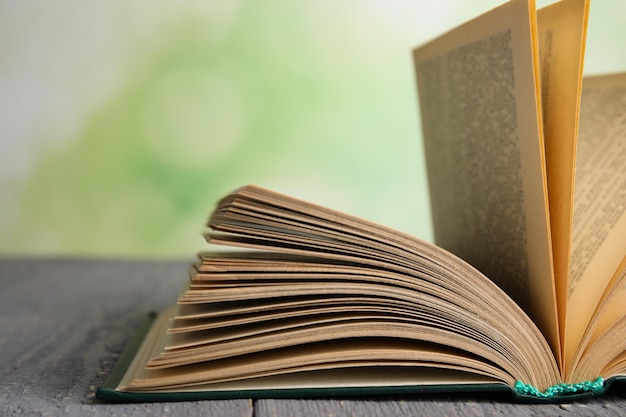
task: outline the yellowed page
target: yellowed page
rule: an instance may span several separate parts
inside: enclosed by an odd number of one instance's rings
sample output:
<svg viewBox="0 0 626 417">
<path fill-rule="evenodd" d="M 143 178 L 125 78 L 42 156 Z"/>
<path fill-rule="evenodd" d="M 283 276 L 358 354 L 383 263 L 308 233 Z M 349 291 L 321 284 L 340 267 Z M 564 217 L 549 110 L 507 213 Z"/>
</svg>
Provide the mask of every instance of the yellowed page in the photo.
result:
<svg viewBox="0 0 626 417">
<path fill-rule="evenodd" d="M 532 317 L 548 340 L 555 354 L 559 353 L 555 292 L 553 278 L 540 106 L 535 1 L 517 0 L 507 3 L 414 51 L 436 243 L 471 263 L 500 286 Z"/>
<path fill-rule="evenodd" d="M 626 377 L 626 351 L 615 360 L 608 366 L 604 369 L 604 373 L 608 375 Z"/>
<path fill-rule="evenodd" d="M 572 252 L 569 276 L 568 305 L 575 306 L 567 310 L 566 327 L 566 360 L 571 360 L 595 309 L 609 281 L 626 253 L 626 111 L 626 73 L 607 76 L 584 78 L 576 167 Z"/>
<path fill-rule="evenodd" d="M 261 343 L 271 349 L 276 347 L 265 343 L 292 343 L 296 337 L 309 344 L 311 337 L 329 337 L 334 333 L 344 338 L 356 331 L 367 337 L 383 334 L 427 340 L 469 351 L 509 370 L 516 380 L 527 381 L 539 389 L 544 389 L 560 381 L 560 374 L 553 354 L 545 338 L 526 314 L 495 284 L 468 264 L 440 248 L 400 232 L 345 214 L 253 186 L 241 188 L 222 200 L 208 222 L 212 232 L 206 233 L 210 243 L 266 251 L 267 261 L 264 266 L 260 252 L 230 254 L 213 260 L 202 255 L 202 263 L 191 282 L 202 284 L 213 278 L 223 281 L 230 270 L 242 286 L 236 289 L 228 286 L 206 292 L 205 286 L 184 292 L 178 302 L 234 302 L 228 306 L 254 299 L 259 300 L 268 307 L 275 306 L 280 294 L 305 301 L 339 295 L 360 298 L 366 305 L 351 303 L 353 317 L 359 316 L 360 305 L 366 307 L 363 312 L 370 316 L 371 311 L 366 306 L 372 302 L 378 308 L 393 305 L 392 310 L 409 308 L 407 318 L 415 315 L 417 322 L 405 323 L 404 314 L 393 313 L 400 321 L 365 320 L 360 323 L 331 324 L 335 331 L 325 324 L 323 328 L 299 327 L 298 333 L 271 332 L 260 337 L 231 340 L 241 349 L 258 349 Z M 194 354 L 202 358 L 232 351 L 229 344 L 198 346 Z M 302 284 L 303 272 L 318 283 L 313 287 Z M 207 276 L 211 271 L 217 271 L 211 278 Z M 320 272 L 326 281 L 320 283 Z"/>
<path fill-rule="evenodd" d="M 184 367 L 155 370 L 146 366 L 148 359 L 154 355 L 159 339 L 165 333 L 172 309 L 159 315 L 116 389 L 123 391 L 156 391 L 161 392 L 188 391 L 334 387 L 446 384 L 465 383 L 477 384 L 499 382 L 511 386 L 515 380 L 491 364 L 481 362 L 472 357 L 459 355 L 458 351 L 435 345 L 403 341 L 387 342 L 383 339 L 372 339 L 368 341 L 344 341 L 323 346 L 317 345 L 303 346 L 301 350 L 291 355 L 283 351 L 270 350 L 263 355 L 261 360 L 257 357 L 241 357 L 221 362 L 218 368 L 208 361 Z"/>
<path fill-rule="evenodd" d="M 608 328 L 626 315 L 626 255 L 625 255 L 614 275 L 615 282 L 617 280 L 616 288 L 607 301 L 607 304 L 601 313 L 598 318 L 597 326 L 591 339 L 591 343 L 607 330 Z"/>
<path fill-rule="evenodd" d="M 538 10 L 539 46 L 541 69 L 542 103 L 550 216 L 559 324 L 562 342 L 563 341 L 566 312 L 567 288 L 573 207 L 575 150 L 582 83 L 583 61 L 589 6 L 589 0 L 564 0 Z"/>
<path fill-rule="evenodd" d="M 595 310 L 591 321 L 584 334 L 568 372 L 567 380 L 574 382 L 584 380 L 584 375 L 601 375 L 601 371 L 606 365 L 607 361 L 620 360 L 608 356 L 606 351 L 602 351 L 602 338 L 606 337 L 608 333 L 614 334 L 616 329 L 615 324 L 624 318 L 624 305 L 626 305 L 626 254 L 617 269 L 614 273 Z M 602 357 L 604 362 L 593 358 Z M 617 339 L 624 336 L 618 334 Z"/>
</svg>

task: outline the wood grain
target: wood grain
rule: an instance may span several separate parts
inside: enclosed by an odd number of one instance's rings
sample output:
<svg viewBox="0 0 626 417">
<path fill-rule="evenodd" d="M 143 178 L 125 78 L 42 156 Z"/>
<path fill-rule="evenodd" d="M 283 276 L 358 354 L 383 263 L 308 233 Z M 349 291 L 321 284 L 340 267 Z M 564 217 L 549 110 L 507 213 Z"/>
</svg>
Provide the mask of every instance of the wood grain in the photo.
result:
<svg viewBox="0 0 626 417">
<path fill-rule="evenodd" d="M 92 261 L 46 260 L 2 260 L 0 264 L 0 373 L 2 380 L 0 388 L 0 416 L 26 415 L 103 416 L 117 415 L 126 416 L 168 415 L 203 416 L 252 416 L 252 402 L 247 400 L 191 403 L 135 404 L 101 404 L 94 397 L 95 387 L 102 384 L 119 354 L 139 324 L 150 310 L 160 310 L 174 301 L 186 277 L 187 262 Z"/>
<path fill-rule="evenodd" d="M 488 416 L 613 416 L 626 415 L 626 402 L 623 398 L 615 397 L 589 400 L 580 403 L 564 404 L 512 404 L 509 397 L 479 395 L 446 396 L 430 395 L 425 398 L 363 399 L 288 400 L 267 400 L 257 401 L 255 405 L 255 415 L 266 416 L 300 416 L 309 415 L 338 417 L 343 416 L 437 416 L 441 415 L 449 417 Z"/>
<path fill-rule="evenodd" d="M 489 395 L 429 395 L 424 397 L 279 400 L 245 400 L 139 404 L 104 404 L 94 399 L 94 388 L 102 383 L 125 345 L 147 313 L 161 309 L 174 302 L 186 278 L 187 262 L 79 260 L 5 259 L 0 262 L 0 416 L 38 415 L 45 416 L 59 415 L 132 416 L 158 415 L 213 416 L 289 416 L 310 415 L 333 416 L 375 416 L 398 415 L 429 416 L 532 415 L 607 416 L 626 415 L 626 389 L 618 389 L 604 397 L 571 404 L 543 405 L 512 404 L 509 397 Z"/>
</svg>

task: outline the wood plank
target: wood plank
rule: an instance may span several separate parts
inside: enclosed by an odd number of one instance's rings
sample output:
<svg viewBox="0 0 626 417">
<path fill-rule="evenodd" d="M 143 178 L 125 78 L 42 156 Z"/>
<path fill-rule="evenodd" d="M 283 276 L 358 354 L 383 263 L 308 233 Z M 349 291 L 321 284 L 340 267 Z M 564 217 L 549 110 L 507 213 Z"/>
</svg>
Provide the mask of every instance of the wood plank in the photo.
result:
<svg viewBox="0 0 626 417">
<path fill-rule="evenodd" d="M 311 415 L 340 417 L 345 416 L 381 417 L 386 416 L 422 416 L 427 417 L 438 416 L 455 417 L 478 416 L 542 416 L 546 417 L 567 415 L 576 416 L 585 416 L 612 417 L 626 414 L 626 398 L 613 395 L 572 404 L 527 404 L 511 403 L 511 397 L 475 394 L 464 394 L 455 396 L 430 395 L 418 398 L 394 398 L 342 399 L 260 400 L 255 403 L 255 416 L 269 417 Z"/>
<path fill-rule="evenodd" d="M 30 260 L 1 260 L 0 265 L 0 373 L 2 380 L 0 387 L 0 415 L 63 415 L 67 416 L 98 415 L 129 415 L 244 416 L 252 416 L 252 402 L 248 400 L 204 402 L 200 403 L 126 404 L 101 404 L 94 397 L 95 387 L 102 384 L 119 354 L 140 323 L 149 311 L 161 309 L 174 301 L 186 277 L 187 262 Z"/>
</svg>

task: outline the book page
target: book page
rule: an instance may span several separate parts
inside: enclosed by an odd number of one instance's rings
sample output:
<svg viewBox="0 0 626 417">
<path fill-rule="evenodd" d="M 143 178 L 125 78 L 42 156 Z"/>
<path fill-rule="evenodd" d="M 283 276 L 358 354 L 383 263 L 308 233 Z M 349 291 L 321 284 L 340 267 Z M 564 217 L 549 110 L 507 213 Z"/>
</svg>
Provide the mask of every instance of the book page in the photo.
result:
<svg viewBox="0 0 626 417">
<path fill-rule="evenodd" d="M 617 325 L 625 316 L 623 307 L 626 303 L 626 254 L 612 277 L 605 290 L 598 305 L 595 310 L 591 321 L 586 329 L 571 363 L 568 367 L 568 372 L 566 379 L 574 382 L 583 380 L 587 376 L 592 379 L 600 375 L 604 375 L 603 370 L 607 363 L 620 359 L 615 357 L 606 346 L 605 339 L 611 339 L 621 341 L 626 341 L 625 335 L 619 332 L 626 330 Z M 611 348 L 615 348 L 619 343 L 611 342 Z M 626 345 L 622 348 L 626 349 Z"/>
<path fill-rule="evenodd" d="M 340 388 L 349 387 L 468 384 L 503 383 L 510 386 L 515 382 L 511 378 L 491 366 L 479 363 L 473 358 L 462 359 L 455 352 L 436 345 L 418 344 L 405 342 L 389 343 L 379 340 L 331 343 L 326 346 L 304 346 L 298 355 L 290 356 L 280 350 L 269 350 L 257 363 L 254 357 L 238 357 L 231 361 L 221 361 L 218 366 L 204 362 L 180 368 L 152 370 L 145 365 L 158 347 L 158 340 L 166 331 L 171 313 L 171 309 L 159 315 L 116 389 L 123 391 L 154 391 L 165 392 L 188 391 L 204 391 L 295 388 L 299 389 L 329 387 Z M 298 363 L 290 372 L 283 367 L 308 357 L 305 367 Z M 272 368 L 254 372 L 256 368 L 262 368 L 268 364 L 275 364 Z M 224 376 L 238 373 L 244 375 L 234 378 Z M 350 364 L 357 357 L 359 362 Z M 328 358 L 334 358 L 334 362 L 328 362 Z"/>
<path fill-rule="evenodd" d="M 563 342 L 566 311 L 567 289 L 573 208 L 575 148 L 577 136 L 585 43 L 589 5 L 589 0 L 564 0 L 538 10 L 538 24 L 542 101 L 547 178 L 557 300 L 560 334 Z"/>
<path fill-rule="evenodd" d="M 575 307 L 567 310 L 566 337 L 566 358 L 571 358 L 611 277 L 626 253 L 626 157 L 626 74 L 584 78 L 576 166 L 572 249 L 568 293 L 568 304 Z"/>
<path fill-rule="evenodd" d="M 206 236 L 210 243 L 251 249 L 226 255 L 203 254 L 188 290 L 180 296 L 179 304 L 211 303 L 208 313 L 213 317 L 202 324 L 195 319 L 206 315 L 196 309 L 189 311 L 191 317 L 180 317 L 182 325 L 215 329 L 215 313 L 225 306 L 229 313 L 218 320 L 231 330 L 210 333 L 220 338 L 220 348 L 201 339 L 180 340 L 186 344 L 191 342 L 194 359 L 204 359 L 235 351 L 242 354 L 261 345 L 271 349 L 300 341 L 304 343 L 346 337 L 385 337 L 418 339 L 465 350 L 505 369 L 516 378 L 544 389 L 560 381 L 558 366 L 545 338 L 526 314 L 494 283 L 466 262 L 438 247 L 395 230 L 329 209 L 256 187 L 243 187 L 220 201 L 208 224 L 211 230 Z M 177 356 L 176 348 L 150 363 L 165 363 Z M 296 311 L 297 318 L 277 323 L 286 311 Z M 233 328 L 233 324 L 242 325 L 243 334 Z M 270 327 L 261 324 L 266 317 Z M 233 311 L 235 306 L 246 310 Z"/>
<path fill-rule="evenodd" d="M 592 343 L 602 336 L 612 326 L 626 315 L 624 307 L 626 304 L 626 253 L 613 276 L 612 283 L 608 286 L 612 287 L 608 295 L 605 295 L 603 302 L 602 309 L 594 315 L 594 320 L 593 333 L 590 338 L 590 343 Z"/>
<path fill-rule="evenodd" d="M 541 329 L 555 353 L 559 353 L 559 345 L 550 240 L 540 103 L 535 5 L 533 1 L 518 0 L 509 2 L 421 47 L 414 51 L 436 243 L 467 261 L 493 280 L 528 313 Z"/>
</svg>

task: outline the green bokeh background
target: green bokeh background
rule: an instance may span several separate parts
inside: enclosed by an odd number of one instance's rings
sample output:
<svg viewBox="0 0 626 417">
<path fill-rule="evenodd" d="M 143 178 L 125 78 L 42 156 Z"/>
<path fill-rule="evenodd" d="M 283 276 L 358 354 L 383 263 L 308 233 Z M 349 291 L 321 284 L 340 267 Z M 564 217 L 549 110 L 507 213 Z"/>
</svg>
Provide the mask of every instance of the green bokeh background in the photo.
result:
<svg viewBox="0 0 626 417">
<path fill-rule="evenodd" d="M 387 1 L 271 0 L 247 1 L 151 1 L 39 2 L 0 1 L 0 248 L 0 255 L 51 256 L 186 257 L 205 247 L 200 231 L 217 198 L 242 184 L 255 183 L 357 215 L 430 239 L 431 231 L 417 103 L 410 53 L 411 48 L 500 3 L 492 0 Z M 588 73 L 626 70 L 625 25 L 626 1 L 596 0 L 592 5 L 586 66 Z"/>
</svg>

